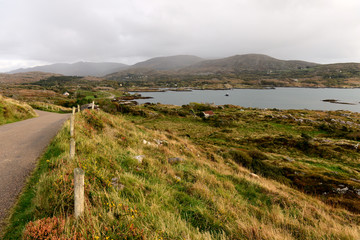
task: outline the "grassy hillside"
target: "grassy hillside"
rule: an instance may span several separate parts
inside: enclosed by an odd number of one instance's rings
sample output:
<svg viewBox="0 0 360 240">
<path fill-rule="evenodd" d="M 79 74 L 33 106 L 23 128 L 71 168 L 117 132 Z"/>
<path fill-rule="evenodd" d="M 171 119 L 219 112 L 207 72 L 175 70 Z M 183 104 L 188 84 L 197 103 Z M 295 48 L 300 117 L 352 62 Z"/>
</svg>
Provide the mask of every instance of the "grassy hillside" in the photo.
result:
<svg viewBox="0 0 360 240">
<path fill-rule="evenodd" d="M 130 67 L 131 68 L 145 69 L 162 70 L 176 70 L 193 65 L 204 60 L 204 59 L 201 58 L 196 56 L 188 55 L 178 55 L 176 56 L 162 57 L 158 57 L 154 58 L 141 62 L 137 63 Z"/>
<path fill-rule="evenodd" d="M 319 64 L 309 62 L 301 61 L 286 61 L 273 58 L 266 55 L 258 54 L 246 54 L 244 55 L 237 55 L 225 58 L 212 60 L 208 60 L 197 63 L 192 65 L 187 68 L 182 69 L 183 72 L 200 73 L 213 72 L 211 73 L 222 72 L 228 72 L 234 73 L 242 71 L 271 71 L 279 70 L 283 71 L 299 69 L 313 67 Z"/>
<path fill-rule="evenodd" d="M 48 103 L 40 102 L 29 102 L 29 105 L 35 109 L 41 110 L 44 111 L 60 113 L 68 113 L 72 112 L 72 109 L 70 108 L 64 107 L 57 105 Z"/>
<path fill-rule="evenodd" d="M 52 76 L 60 76 L 57 74 L 48 73 L 38 72 L 27 72 L 23 73 L 19 73 L 11 74 L 0 73 L 0 83 L 8 83 L 12 84 L 17 83 L 29 83 L 38 81 L 48 78 Z"/>
<path fill-rule="evenodd" d="M 331 133 L 326 130 L 314 130 L 301 124 L 297 125 L 279 116 L 290 114 L 286 112 L 270 112 L 232 107 L 214 110 L 218 116 L 223 112 L 223 117 L 204 119 L 192 115 L 200 113 L 204 105 L 195 105 L 180 107 L 170 107 L 158 105 L 126 109 L 131 115 L 115 116 L 99 111 L 85 111 L 76 115 L 76 133 L 77 155 L 74 160 L 69 160 L 69 122 L 65 125 L 43 156 L 36 172 L 14 212 L 4 239 L 19 239 L 22 233 L 25 239 L 306 239 L 360 239 L 360 214 L 328 203 L 317 196 L 312 196 L 294 188 L 289 181 L 276 179 L 275 169 L 285 165 L 297 167 L 325 176 L 329 168 L 340 174 L 338 178 L 343 179 L 350 177 L 359 179 L 358 165 L 354 159 L 359 156 L 357 152 L 349 150 L 344 159 L 339 159 L 316 155 L 319 150 L 307 153 L 293 147 L 289 153 L 287 144 L 279 144 L 277 139 L 281 136 L 299 140 L 301 130 L 309 145 L 318 145 L 312 137 Z M 73 169 L 81 166 L 85 171 L 85 182 L 86 208 L 84 217 L 76 222 L 73 217 Z M 331 116 L 324 112 L 298 112 L 291 113 L 304 114 L 309 120 L 318 115 Z M 325 137 L 339 143 L 342 138 L 335 132 Z M 274 165 L 273 174 L 267 175 L 266 168 Z M 261 147 L 267 135 L 274 137 Z M 265 121 L 271 113 L 275 120 Z M 251 139 L 262 139 L 262 141 L 251 141 Z M 255 163 L 264 169 L 257 169 Z M 258 117 L 264 121 L 254 121 Z M 334 120 L 342 117 L 335 115 Z"/>
<path fill-rule="evenodd" d="M 12 99 L 6 98 L 0 95 L 0 125 L 26 119 L 37 116 L 36 115 L 36 114 L 32 108 L 28 105 Z"/>
</svg>

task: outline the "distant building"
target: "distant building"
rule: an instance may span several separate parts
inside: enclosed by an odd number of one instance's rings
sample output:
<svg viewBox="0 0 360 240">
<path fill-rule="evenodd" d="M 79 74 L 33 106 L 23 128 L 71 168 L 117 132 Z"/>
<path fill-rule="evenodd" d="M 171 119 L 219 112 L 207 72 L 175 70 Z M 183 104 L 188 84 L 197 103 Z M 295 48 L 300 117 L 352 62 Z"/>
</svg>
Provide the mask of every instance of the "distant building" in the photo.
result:
<svg viewBox="0 0 360 240">
<path fill-rule="evenodd" d="M 67 92 L 64 92 L 63 94 L 64 96 L 68 96 L 71 95 Z"/>
</svg>

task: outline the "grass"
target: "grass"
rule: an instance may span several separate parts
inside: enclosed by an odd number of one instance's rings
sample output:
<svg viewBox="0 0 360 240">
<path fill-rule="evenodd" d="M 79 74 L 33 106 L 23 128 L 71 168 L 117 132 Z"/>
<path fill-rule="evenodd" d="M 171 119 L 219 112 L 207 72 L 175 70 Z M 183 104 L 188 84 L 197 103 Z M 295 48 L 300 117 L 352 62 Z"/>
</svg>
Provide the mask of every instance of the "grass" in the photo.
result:
<svg viewBox="0 0 360 240">
<path fill-rule="evenodd" d="M 301 190 L 305 189 L 308 194 L 316 195 L 329 204 L 339 204 L 348 209 L 360 211 L 356 206 L 359 204 L 357 193 L 360 185 L 348 179 L 360 179 L 358 168 L 359 151 L 353 147 L 359 142 L 350 137 L 360 131 L 359 114 L 342 111 L 325 112 L 321 111 L 293 110 L 276 110 L 246 109 L 230 105 L 221 107 L 206 105 L 189 105 L 180 107 L 157 105 L 139 106 L 131 115 L 127 115 L 128 119 L 149 129 L 154 129 L 169 132 L 175 135 L 185 137 L 198 146 L 208 151 L 234 161 L 256 173 L 283 183 Z M 189 113 L 189 109 L 199 114 L 199 108 L 214 111 L 216 116 L 209 119 L 203 119 Z M 339 185 L 345 185 L 351 189 L 348 194 L 340 195 L 334 193 Z M 252 156 L 248 153 L 255 153 L 261 151 L 265 157 Z M 157 117 L 147 117 L 154 116 L 150 111 L 158 113 Z M 324 194 L 329 198 L 324 198 Z"/>
<path fill-rule="evenodd" d="M 35 109 L 41 110 L 44 111 L 60 113 L 69 113 L 73 110 L 70 108 L 69 108 L 53 104 L 41 102 L 30 102 L 29 105 Z"/>
<path fill-rule="evenodd" d="M 18 121 L 23 120 L 37 116 L 36 115 L 36 114 L 32 108 L 28 105 L 12 99 L 6 98 L 0 95 L 0 125 Z"/>
<path fill-rule="evenodd" d="M 57 148 L 56 143 L 59 138 L 55 138 L 39 161 L 36 168 L 27 182 L 25 187 L 18 200 L 15 206 L 12 210 L 11 217 L 9 220 L 10 224 L 8 224 L 7 229 L 2 237 L 4 239 L 21 239 L 24 227 L 29 222 L 34 220 L 34 214 L 35 208 L 32 204 L 33 199 L 36 195 L 36 187 L 39 182 L 40 176 L 45 173 L 48 169 L 48 163 L 47 159 L 54 155 L 60 154 L 61 149 Z"/>
<path fill-rule="evenodd" d="M 355 213 L 328 205 L 316 198 L 276 181 L 255 175 L 223 153 L 222 145 L 227 144 L 205 139 L 216 128 L 222 133 L 221 137 L 228 137 L 227 134 L 235 134 L 241 140 L 236 130 L 223 132 L 217 127 L 213 127 L 214 122 L 200 119 L 182 118 L 161 114 L 153 120 L 143 117 L 115 116 L 99 111 L 86 111 L 76 115 L 76 135 L 77 157 L 73 160 L 68 159 L 69 143 L 69 122 L 65 125 L 42 158 L 35 174 L 36 181 L 29 183 L 32 193 L 25 202 L 20 201 L 15 209 L 22 205 L 31 206 L 29 214 L 22 215 L 21 209 L 14 211 L 4 239 L 47 239 L 63 238 L 90 239 L 360 239 L 360 216 Z M 86 203 L 84 217 L 76 222 L 73 217 L 73 169 L 79 166 L 85 170 L 85 189 Z M 264 156 L 270 157 L 272 162 L 281 158 L 279 154 L 258 152 L 253 149 L 243 149 L 252 161 L 269 161 Z M 169 164 L 167 158 L 180 157 L 185 161 L 177 164 Z M 145 156 L 142 162 L 134 158 L 137 154 Z M 247 136 L 257 137 L 254 133 L 248 132 Z M 190 138 L 181 134 L 190 134 Z M 174 118 L 174 125 L 169 125 Z M 143 109 L 145 115 L 149 110 Z M 241 119 L 243 125 L 246 119 Z"/>
</svg>

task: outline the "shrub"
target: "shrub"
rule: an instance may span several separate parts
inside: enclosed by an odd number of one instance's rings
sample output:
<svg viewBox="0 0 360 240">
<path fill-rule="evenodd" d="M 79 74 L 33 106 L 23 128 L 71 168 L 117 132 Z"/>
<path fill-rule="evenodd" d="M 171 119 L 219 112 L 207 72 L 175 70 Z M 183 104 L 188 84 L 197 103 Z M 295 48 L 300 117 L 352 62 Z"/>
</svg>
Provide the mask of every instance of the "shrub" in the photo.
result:
<svg viewBox="0 0 360 240">
<path fill-rule="evenodd" d="M 89 110 L 85 110 L 84 112 L 83 110 L 83 115 L 88 123 L 89 124 L 95 129 L 97 130 L 101 130 L 105 127 L 103 122 L 101 118 L 100 117 Z"/>
<path fill-rule="evenodd" d="M 64 232 L 65 220 L 61 218 L 53 217 L 51 218 L 45 218 L 37 220 L 34 222 L 29 222 L 26 226 L 23 237 L 25 240 L 46 239 L 65 239 L 61 237 L 60 237 L 63 233 Z"/>
<path fill-rule="evenodd" d="M 233 150 L 229 152 L 229 153 L 231 157 L 236 163 L 240 164 L 245 167 L 250 167 L 253 159 L 252 158 L 247 152 L 240 150 Z"/>
<path fill-rule="evenodd" d="M 267 159 L 267 155 L 262 152 L 258 150 L 250 150 L 248 153 L 248 154 L 252 159 L 263 160 Z"/>
</svg>

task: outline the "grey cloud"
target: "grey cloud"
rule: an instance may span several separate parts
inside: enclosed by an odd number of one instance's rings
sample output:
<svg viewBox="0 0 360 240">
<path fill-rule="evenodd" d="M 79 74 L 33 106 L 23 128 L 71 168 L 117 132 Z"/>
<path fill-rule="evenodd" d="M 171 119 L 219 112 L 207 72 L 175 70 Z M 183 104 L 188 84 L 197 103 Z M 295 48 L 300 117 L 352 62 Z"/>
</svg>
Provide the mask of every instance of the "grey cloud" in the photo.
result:
<svg viewBox="0 0 360 240">
<path fill-rule="evenodd" d="M 338 60 L 353 61 L 360 61 L 360 19 L 360 3 L 356 0 L 316 0 L 312 1 L 290 0 L 185 0 L 179 1 L 157 0 L 51 0 L 0 0 L 0 62 L 8 62 L 7 66 L 12 66 L 11 61 L 22 63 L 46 62 L 103 61 L 123 61 L 127 63 L 152 57 L 179 54 L 193 54 L 208 58 L 221 57 L 245 53 L 262 53 L 285 59 L 299 59 L 311 61 L 329 62 Z M 6 67 L 0 65 L 0 71 Z"/>
</svg>

